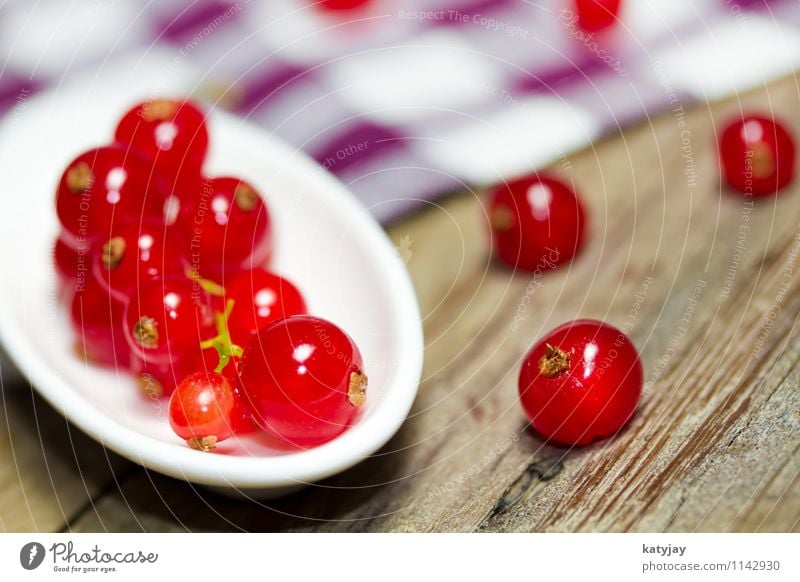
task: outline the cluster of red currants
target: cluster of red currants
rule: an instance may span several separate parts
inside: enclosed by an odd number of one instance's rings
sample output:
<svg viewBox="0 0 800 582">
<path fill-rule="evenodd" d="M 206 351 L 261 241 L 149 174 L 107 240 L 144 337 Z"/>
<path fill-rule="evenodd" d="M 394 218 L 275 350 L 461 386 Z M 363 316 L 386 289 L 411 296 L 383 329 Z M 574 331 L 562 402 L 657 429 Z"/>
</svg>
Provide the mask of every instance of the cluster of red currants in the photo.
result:
<svg viewBox="0 0 800 582">
<path fill-rule="evenodd" d="M 524 359 L 519 381 L 521 402 L 534 428 L 548 439 L 567 445 L 583 445 L 612 435 L 624 426 L 633 413 L 640 397 L 643 381 L 642 365 L 637 351 L 625 334 L 602 322 L 580 320 L 561 326 L 537 343 Z M 550 176 L 536 175 L 497 186 L 491 193 L 488 208 L 495 253 L 500 260 L 516 269 L 540 272 L 571 261 L 580 249 L 584 238 L 585 214 L 579 198 L 571 187 Z M 722 179 L 731 189 L 753 197 L 775 195 L 792 180 L 795 166 L 795 147 L 793 137 L 782 124 L 770 118 L 750 115 L 739 118 L 727 125 L 720 137 L 718 146 Z"/>
<path fill-rule="evenodd" d="M 192 447 L 208 451 L 231 435 L 261 430 L 294 446 L 315 446 L 336 437 L 354 422 L 359 408 L 365 403 L 367 380 L 360 351 L 351 338 L 335 324 L 307 314 L 305 298 L 291 282 L 267 269 L 273 247 L 270 213 L 259 191 L 240 177 L 206 177 L 202 171 L 210 139 L 203 112 L 190 101 L 159 99 L 136 104 L 117 124 L 113 142 L 81 154 L 67 166 L 57 187 L 56 204 L 61 230 L 53 250 L 63 296 L 68 303 L 79 350 L 90 361 L 135 373 L 149 398 L 170 397 L 169 418 L 172 429 Z"/>
</svg>

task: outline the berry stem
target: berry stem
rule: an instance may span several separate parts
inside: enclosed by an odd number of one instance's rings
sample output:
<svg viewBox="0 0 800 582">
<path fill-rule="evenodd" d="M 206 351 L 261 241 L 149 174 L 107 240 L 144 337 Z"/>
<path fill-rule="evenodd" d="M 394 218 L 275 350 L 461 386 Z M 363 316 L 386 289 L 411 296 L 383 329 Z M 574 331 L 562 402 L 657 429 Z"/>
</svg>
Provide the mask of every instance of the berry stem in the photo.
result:
<svg viewBox="0 0 800 582">
<path fill-rule="evenodd" d="M 199 272 L 188 266 L 185 272 L 188 278 L 199 285 L 205 292 L 213 296 L 221 297 L 225 295 L 225 288 L 221 285 L 210 279 L 204 278 L 201 276 Z"/>
<path fill-rule="evenodd" d="M 539 361 L 539 368 L 542 375 L 548 378 L 555 378 L 563 374 L 568 371 L 570 363 L 570 358 L 568 354 L 558 347 L 554 347 L 547 343 L 545 355 Z"/>
<path fill-rule="evenodd" d="M 366 400 L 366 393 L 368 381 L 367 376 L 359 371 L 351 372 L 348 391 L 348 399 L 353 406 L 359 407 L 365 404 Z"/>
<path fill-rule="evenodd" d="M 186 440 L 188 446 L 196 450 L 204 452 L 211 452 L 216 448 L 217 438 L 216 436 L 207 436 L 203 437 L 192 437 Z"/>
<path fill-rule="evenodd" d="M 201 349 L 215 348 L 219 356 L 219 362 L 214 371 L 220 374 L 228 364 L 232 357 L 242 357 L 243 349 L 239 346 L 232 343 L 228 326 L 228 319 L 234 306 L 234 300 L 230 299 L 226 301 L 225 312 L 215 312 L 215 321 L 218 334 L 214 338 L 201 342 Z"/>
<path fill-rule="evenodd" d="M 514 218 L 511 210 L 505 206 L 500 205 L 496 208 L 492 214 L 491 219 L 491 227 L 498 232 L 504 233 L 512 229 Z"/>
</svg>

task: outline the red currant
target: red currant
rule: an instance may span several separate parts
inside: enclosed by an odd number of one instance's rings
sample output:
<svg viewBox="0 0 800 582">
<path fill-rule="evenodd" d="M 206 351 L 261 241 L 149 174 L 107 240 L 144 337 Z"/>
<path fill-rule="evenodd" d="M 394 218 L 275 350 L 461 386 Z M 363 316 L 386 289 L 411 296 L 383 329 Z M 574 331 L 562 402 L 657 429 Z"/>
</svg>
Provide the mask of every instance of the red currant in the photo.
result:
<svg viewBox="0 0 800 582">
<path fill-rule="evenodd" d="M 768 118 L 756 116 L 746 116 L 729 124 L 723 132 L 720 139 L 719 148 L 722 173 L 726 181 L 733 189 L 755 196 L 763 196 L 775 194 L 792 180 L 795 166 L 795 145 L 792 137 L 782 124 Z"/>
<path fill-rule="evenodd" d="M 127 368 L 130 361 L 130 350 L 126 342 L 123 327 L 124 304 L 109 295 L 94 277 L 88 276 L 83 283 L 75 285 L 70 307 L 71 324 L 77 337 L 77 349 L 88 359 L 99 364 L 120 368 Z"/>
<path fill-rule="evenodd" d="M 215 334 L 214 313 L 208 296 L 199 284 L 185 277 L 166 277 L 152 279 L 142 283 L 128 304 L 125 315 L 126 338 L 132 350 L 141 360 L 151 364 L 175 363 L 179 357 L 194 357 L 200 359 L 200 344 Z"/>
<path fill-rule="evenodd" d="M 527 270 L 546 270 L 568 261 L 580 250 L 584 229 L 584 211 L 576 194 L 562 182 L 549 177 L 532 176 L 497 186 L 492 192 L 489 203 L 490 220 L 497 256 L 510 266 Z"/>
<path fill-rule="evenodd" d="M 315 446 L 333 439 L 353 424 L 359 409 L 366 401 L 367 378 L 364 373 L 361 353 L 351 338 L 337 326 L 325 320 L 307 315 L 298 315 L 277 321 L 262 329 L 253 337 L 244 352 L 240 371 L 242 386 L 253 414 L 253 420 L 266 432 L 282 440 L 297 446 Z"/>
<path fill-rule="evenodd" d="M 199 450 L 212 451 L 218 443 L 232 436 L 232 415 L 235 406 L 233 389 L 228 381 L 222 374 L 216 372 L 200 371 L 192 374 L 181 380 L 171 397 L 169 405 L 169 418 L 171 427 L 178 436 L 186 440 L 188 445 Z"/>
<path fill-rule="evenodd" d="M 58 217 L 63 228 L 62 240 L 77 250 L 86 242 L 107 236 L 112 225 L 116 222 L 137 219 L 143 216 L 161 216 L 164 198 L 164 190 L 160 181 L 151 177 L 151 170 L 147 163 L 137 155 L 120 146 L 114 145 L 99 148 L 85 152 L 68 165 L 60 180 L 57 192 L 56 202 Z"/>
<path fill-rule="evenodd" d="M 155 163 L 158 173 L 166 179 L 170 187 L 174 187 L 185 174 L 199 174 L 208 149 L 208 135 L 203 114 L 197 106 L 188 101 L 165 99 L 157 99 L 137 104 L 121 118 L 115 132 L 115 138 L 120 142 L 130 146 Z"/>
<path fill-rule="evenodd" d="M 64 282 L 77 278 L 79 271 L 79 264 L 80 256 L 78 251 L 74 249 L 60 238 L 57 238 L 53 248 L 53 258 L 56 271 L 61 281 Z"/>
<path fill-rule="evenodd" d="M 254 269 L 240 274 L 225 286 L 225 298 L 235 300 L 235 307 L 228 322 L 232 340 L 235 344 L 246 345 L 257 331 L 273 321 L 293 315 L 303 314 L 307 312 L 305 301 L 297 288 L 289 281 L 271 272 L 261 269 Z"/>
<path fill-rule="evenodd" d="M 253 421 L 252 415 L 245 395 L 240 385 L 239 372 L 240 358 L 233 356 L 220 373 L 227 379 L 233 389 L 234 401 L 234 405 L 231 415 L 231 426 L 234 434 L 247 434 L 256 431 L 258 428 Z M 204 365 L 203 370 L 215 370 L 219 362 L 219 355 L 215 350 L 207 349 L 203 353 Z"/>
<path fill-rule="evenodd" d="M 350 10 L 361 7 L 371 2 L 371 0 L 312 0 L 314 5 L 320 8 L 333 11 L 346 10 Z"/>
<path fill-rule="evenodd" d="M 108 239 L 99 246 L 99 250 L 93 258 L 93 270 L 95 275 L 114 297 L 126 302 L 142 282 L 161 276 L 172 275 L 178 276 L 185 275 L 187 266 L 177 253 L 177 246 L 167 234 L 167 227 L 160 221 L 149 219 L 139 222 L 125 223 L 112 228 Z"/>
<path fill-rule="evenodd" d="M 252 186 L 240 179 L 229 177 L 220 177 L 207 180 L 201 198 L 181 205 L 181 214 L 177 225 L 183 238 L 184 255 L 190 257 L 192 270 L 203 277 L 221 282 L 226 275 L 265 265 L 270 257 L 272 249 L 271 227 L 269 214 L 263 199 Z"/>
<path fill-rule="evenodd" d="M 259 430 L 258 426 L 254 422 L 252 413 L 245 394 L 239 382 L 232 383 L 234 396 L 234 407 L 231 416 L 231 422 L 233 433 L 239 435 L 252 433 Z"/>
<path fill-rule="evenodd" d="M 547 439 L 566 445 L 586 445 L 598 439 L 609 437 L 619 431 L 633 414 L 641 393 L 643 381 L 643 369 L 637 350 L 622 332 L 602 322 L 590 320 L 577 320 L 558 327 L 537 343 L 525 357 L 519 377 L 519 387 L 521 403 L 535 430 Z"/>
<path fill-rule="evenodd" d="M 136 351 L 132 351 L 130 356 L 131 360 L 130 369 L 132 373 L 138 380 L 142 394 L 149 398 L 159 398 L 171 396 L 181 379 L 200 368 L 202 361 L 202 354 L 199 347 L 186 348 L 183 352 L 173 354 L 170 359 L 165 359 L 158 354 L 144 353 Z"/>
<path fill-rule="evenodd" d="M 74 248 L 71 243 L 66 241 L 61 237 L 56 239 L 53 250 L 53 259 L 56 272 L 58 276 L 60 285 L 66 287 L 72 282 L 83 282 L 87 275 L 92 258 L 89 246 L 86 241 L 80 243 L 79 248 Z"/>
<path fill-rule="evenodd" d="M 171 189 L 170 195 L 166 197 L 163 207 L 163 219 L 166 225 L 172 225 L 176 224 L 181 216 L 180 210 L 188 205 L 195 204 L 199 204 L 203 198 L 207 198 L 208 194 L 208 183 L 203 177 L 198 168 L 197 171 L 182 171 Z"/>
<path fill-rule="evenodd" d="M 578 19 L 578 25 L 584 30 L 591 32 L 596 32 L 614 25 L 617 20 L 620 4 L 620 0 L 574 0 L 575 9 Z"/>
</svg>

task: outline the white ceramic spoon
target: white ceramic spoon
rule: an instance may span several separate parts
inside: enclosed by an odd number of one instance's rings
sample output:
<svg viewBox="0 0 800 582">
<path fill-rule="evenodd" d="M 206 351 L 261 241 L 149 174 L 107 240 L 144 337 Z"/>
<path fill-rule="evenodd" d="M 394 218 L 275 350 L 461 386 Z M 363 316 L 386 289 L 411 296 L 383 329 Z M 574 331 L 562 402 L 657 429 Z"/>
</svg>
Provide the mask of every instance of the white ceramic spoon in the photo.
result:
<svg viewBox="0 0 800 582">
<path fill-rule="evenodd" d="M 368 402 L 358 423 L 335 440 L 311 450 L 292 452 L 273 450 L 258 436 L 224 441 L 213 454 L 192 450 L 171 432 L 166 416 L 166 402 L 143 399 L 132 377 L 85 363 L 75 355 L 66 310 L 55 297 L 56 280 L 50 256 L 57 225 L 53 191 L 63 167 L 79 152 L 110 140 L 117 117 L 142 97 L 115 87 L 78 88 L 37 96 L 7 116 L 0 125 L 0 282 L 0 337 L 6 350 L 42 396 L 75 425 L 108 448 L 145 467 L 184 480 L 254 497 L 279 495 L 341 471 L 361 461 L 386 443 L 406 418 L 417 391 L 424 355 L 419 309 L 404 265 L 379 225 L 338 181 L 302 154 L 242 120 L 216 111 L 209 116 L 211 148 L 206 170 L 209 175 L 232 174 L 244 177 L 264 194 L 275 225 L 276 254 L 272 268 L 294 281 L 306 295 L 311 312 L 336 322 L 352 336 L 362 351 L 369 380 Z"/>
</svg>

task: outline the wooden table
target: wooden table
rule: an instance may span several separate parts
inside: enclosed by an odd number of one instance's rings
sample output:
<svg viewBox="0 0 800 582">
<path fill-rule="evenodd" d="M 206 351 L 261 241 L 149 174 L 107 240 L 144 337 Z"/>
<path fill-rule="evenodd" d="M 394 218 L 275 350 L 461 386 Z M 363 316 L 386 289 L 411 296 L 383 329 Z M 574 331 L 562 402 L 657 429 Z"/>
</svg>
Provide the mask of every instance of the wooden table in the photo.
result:
<svg viewBox="0 0 800 582">
<path fill-rule="evenodd" d="M 4 364 L 3 414 L 0 418 L 0 530 L 79 531 L 247 530 L 374 531 L 793 531 L 800 529 L 800 337 L 799 328 L 800 180 L 779 198 L 752 201 L 719 190 L 712 129 L 741 108 L 776 111 L 800 137 L 799 79 L 791 76 L 733 101 L 672 111 L 559 160 L 552 169 L 575 182 L 590 209 L 591 233 L 581 257 L 570 267 L 547 275 L 532 284 L 529 275 L 514 274 L 489 260 L 482 192 L 462 193 L 388 228 L 406 258 L 424 316 L 427 348 L 423 380 L 413 412 L 399 433 L 378 454 L 347 472 L 285 499 L 259 503 L 231 500 L 145 470 L 109 452 L 68 424 Z M 647 384 L 638 414 L 624 432 L 615 438 L 577 451 L 547 446 L 529 431 L 516 400 L 516 380 L 521 357 L 534 340 L 552 327 L 574 317 L 602 318 L 626 330 L 642 353 Z"/>
</svg>

